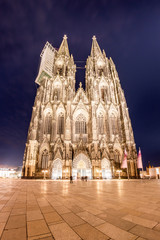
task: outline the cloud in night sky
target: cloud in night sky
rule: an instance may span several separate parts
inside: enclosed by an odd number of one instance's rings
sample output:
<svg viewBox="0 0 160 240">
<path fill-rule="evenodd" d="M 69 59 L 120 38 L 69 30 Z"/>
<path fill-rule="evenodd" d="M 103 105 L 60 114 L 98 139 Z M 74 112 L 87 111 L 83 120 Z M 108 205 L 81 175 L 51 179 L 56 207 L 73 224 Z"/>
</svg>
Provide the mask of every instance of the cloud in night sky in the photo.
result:
<svg viewBox="0 0 160 240">
<path fill-rule="evenodd" d="M 34 82 L 37 74 L 40 62 L 40 54 L 46 41 L 49 41 L 53 46 L 58 48 L 62 40 L 63 35 L 67 33 L 70 51 L 73 55 L 75 60 L 81 60 L 86 61 L 87 57 L 90 53 L 92 36 L 96 35 L 100 47 L 105 50 L 108 57 L 111 56 L 115 63 L 126 98 L 133 127 L 136 144 L 142 148 L 142 152 L 145 166 L 149 160 L 154 165 L 160 165 L 160 150 L 159 146 L 160 138 L 160 126 L 159 122 L 160 116 L 159 106 L 160 100 L 160 73 L 159 69 L 160 59 L 160 5 L 159 1 L 120 1 L 116 0 L 110 1 L 106 0 L 92 1 L 64 0 L 60 1 L 48 0 L 22 0 L 0 0 L 0 78 L 1 82 L 0 99 L 0 164 L 21 165 L 33 105 L 37 87 Z M 82 80 L 84 86 L 84 70 L 77 70 L 77 87 Z"/>
</svg>

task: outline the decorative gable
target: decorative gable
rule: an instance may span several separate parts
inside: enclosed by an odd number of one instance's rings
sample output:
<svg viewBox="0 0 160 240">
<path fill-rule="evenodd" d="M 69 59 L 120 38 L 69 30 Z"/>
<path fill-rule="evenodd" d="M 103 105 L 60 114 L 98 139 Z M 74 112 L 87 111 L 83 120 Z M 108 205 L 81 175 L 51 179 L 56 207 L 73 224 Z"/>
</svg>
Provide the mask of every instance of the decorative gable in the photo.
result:
<svg viewBox="0 0 160 240">
<path fill-rule="evenodd" d="M 83 89 L 83 88 L 80 87 L 77 92 L 74 98 L 72 103 L 75 104 L 79 102 L 81 100 L 84 104 L 88 104 L 89 102 L 87 97 Z"/>
</svg>

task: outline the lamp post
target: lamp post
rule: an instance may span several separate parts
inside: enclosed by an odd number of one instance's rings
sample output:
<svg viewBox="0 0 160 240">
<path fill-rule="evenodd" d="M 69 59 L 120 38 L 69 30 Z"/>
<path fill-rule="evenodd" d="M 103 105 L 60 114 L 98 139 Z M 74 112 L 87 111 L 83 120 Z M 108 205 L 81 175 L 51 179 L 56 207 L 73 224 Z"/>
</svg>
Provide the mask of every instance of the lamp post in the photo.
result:
<svg viewBox="0 0 160 240">
<path fill-rule="evenodd" d="M 122 170 L 118 170 L 115 172 L 119 173 L 119 179 L 121 179 L 120 172 L 121 174 Z"/>
<path fill-rule="evenodd" d="M 46 180 L 45 175 L 48 171 L 49 170 L 42 170 L 42 171 L 44 174 L 44 180 Z"/>
</svg>

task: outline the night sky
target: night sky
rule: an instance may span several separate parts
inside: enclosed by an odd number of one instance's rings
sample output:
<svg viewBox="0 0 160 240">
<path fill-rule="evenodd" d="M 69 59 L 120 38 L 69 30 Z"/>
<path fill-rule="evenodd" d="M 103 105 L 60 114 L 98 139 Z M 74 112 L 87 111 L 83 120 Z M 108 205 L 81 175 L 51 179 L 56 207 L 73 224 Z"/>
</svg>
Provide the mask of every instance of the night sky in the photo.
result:
<svg viewBox="0 0 160 240">
<path fill-rule="evenodd" d="M 64 34 L 67 34 L 70 51 L 73 54 L 75 61 L 86 61 L 91 49 L 92 36 L 96 35 L 100 47 L 105 50 L 107 56 L 112 58 L 115 63 L 125 95 L 133 128 L 135 140 L 137 148 L 141 147 L 143 160 L 145 167 L 150 160 L 150 164 L 156 166 L 160 165 L 160 66 L 160 1 L 154 1 L 132 0 L 128 1 L 104 0 L 91 1 L 87 0 L 61 0 L 57 1 L 51 0 L 0 0 L 0 107 L 0 165 L 17 166 L 22 164 L 23 156 L 31 114 L 37 87 L 35 83 L 35 79 L 37 75 L 40 62 L 40 54 L 46 41 L 49 41 L 54 47 L 59 48 L 61 42 Z M 85 69 L 78 69 L 76 74 L 77 86 L 80 81 L 84 84 Z M 77 66 L 85 67 L 85 62 L 77 63 Z"/>
</svg>

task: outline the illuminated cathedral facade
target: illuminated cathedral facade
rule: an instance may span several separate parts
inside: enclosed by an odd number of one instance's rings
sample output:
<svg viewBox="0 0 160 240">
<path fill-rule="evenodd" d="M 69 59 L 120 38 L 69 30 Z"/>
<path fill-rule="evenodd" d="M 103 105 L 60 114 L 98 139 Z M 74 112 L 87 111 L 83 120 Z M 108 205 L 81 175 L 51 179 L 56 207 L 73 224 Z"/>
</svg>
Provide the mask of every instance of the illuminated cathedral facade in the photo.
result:
<svg viewBox="0 0 160 240">
<path fill-rule="evenodd" d="M 136 176 L 136 165 L 137 153 L 130 119 L 126 102 L 115 65 L 111 58 L 107 58 L 104 49 L 102 52 L 94 35 L 92 41 L 91 52 L 86 61 L 85 82 L 85 90 L 80 82 L 77 92 L 75 88 L 75 80 L 76 67 L 73 57 L 69 52 L 68 44 L 66 34 L 58 50 L 52 46 L 48 41 L 41 52 L 41 61 L 38 75 L 35 81 L 38 86 L 28 133 L 23 162 L 23 177 L 42 177 L 45 169 L 47 178 L 56 179 L 68 179 L 71 175 L 76 179 L 86 176 L 90 179 L 95 179 L 100 178 L 105 179 L 115 177 L 117 169 L 120 169 L 121 163 L 123 159 L 125 148 L 127 151 L 128 169 L 130 177 Z"/>
</svg>

